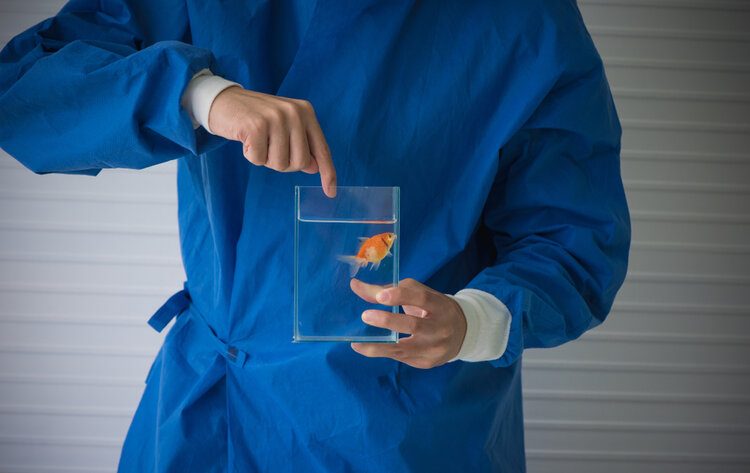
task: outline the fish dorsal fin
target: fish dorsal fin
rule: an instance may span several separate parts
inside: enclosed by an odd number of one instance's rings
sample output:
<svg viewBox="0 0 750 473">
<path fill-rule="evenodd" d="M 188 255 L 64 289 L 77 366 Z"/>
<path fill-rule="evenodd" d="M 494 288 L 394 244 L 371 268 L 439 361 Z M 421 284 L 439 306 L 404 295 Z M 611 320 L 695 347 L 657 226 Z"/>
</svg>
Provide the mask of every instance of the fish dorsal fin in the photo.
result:
<svg viewBox="0 0 750 473">
<path fill-rule="evenodd" d="M 359 239 L 360 243 L 362 243 L 368 240 L 370 238 L 368 237 L 358 237 L 358 241 Z"/>
</svg>

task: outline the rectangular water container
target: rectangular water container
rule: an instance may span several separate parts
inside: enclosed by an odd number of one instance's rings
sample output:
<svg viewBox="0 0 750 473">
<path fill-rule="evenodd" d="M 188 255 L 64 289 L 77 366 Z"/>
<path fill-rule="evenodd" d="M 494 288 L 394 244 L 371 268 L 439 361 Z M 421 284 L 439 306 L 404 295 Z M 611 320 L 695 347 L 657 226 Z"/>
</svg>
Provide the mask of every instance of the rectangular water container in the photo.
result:
<svg viewBox="0 0 750 473">
<path fill-rule="evenodd" d="M 398 313 L 398 308 L 367 302 L 357 296 L 349 287 L 352 275 L 363 282 L 381 285 L 397 285 L 399 277 L 399 187 L 338 187 L 335 199 L 325 196 L 320 186 L 296 186 L 295 190 L 294 287 L 294 341 L 333 341 L 396 342 L 399 333 L 365 324 L 361 319 L 362 311 L 374 308 Z M 381 260 L 378 253 L 389 244 L 391 249 Z"/>
</svg>

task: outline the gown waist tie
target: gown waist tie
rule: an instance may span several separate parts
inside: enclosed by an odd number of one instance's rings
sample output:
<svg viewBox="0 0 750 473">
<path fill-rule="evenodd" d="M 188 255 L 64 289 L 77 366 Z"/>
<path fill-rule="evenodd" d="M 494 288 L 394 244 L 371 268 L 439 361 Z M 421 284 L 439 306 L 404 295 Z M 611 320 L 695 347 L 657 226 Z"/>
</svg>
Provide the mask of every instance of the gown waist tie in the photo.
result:
<svg viewBox="0 0 750 473">
<path fill-rule="evenodd" d="M 228 361 L 240 367 L 243 367 L 248 357 L 247 353 L 225 342 L 218 336 L 192 302 L 187 286 L 187 282 L 185 282 L 182 289 L 173 294 L 148 320 L 148 324 L 157 332 L 161 332 L 170 322 L 174 318 L 179 316 L 184 313 L 191 314 L 208 336 L 207 338 L 214 349 L 218 352 Z"/>
</svg>

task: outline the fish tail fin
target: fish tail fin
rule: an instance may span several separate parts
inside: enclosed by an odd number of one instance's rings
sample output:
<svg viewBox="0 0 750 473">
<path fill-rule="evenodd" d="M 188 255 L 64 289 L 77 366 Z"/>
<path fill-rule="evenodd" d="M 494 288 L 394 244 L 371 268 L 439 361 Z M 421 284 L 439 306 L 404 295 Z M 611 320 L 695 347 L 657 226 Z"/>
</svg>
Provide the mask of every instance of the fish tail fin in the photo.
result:
<svg viewBox="0 0 750 473">
<path fill-rule="evenodd" d="M 364 258 L 360 258 L 356 256 L 346 255 L 337 256 L 338 261 L 346 263 L 350 266 L 350 277 L 354 277 L 358 273 L 359 269 L 365 266 L 367 262 Z"/>
</svg>

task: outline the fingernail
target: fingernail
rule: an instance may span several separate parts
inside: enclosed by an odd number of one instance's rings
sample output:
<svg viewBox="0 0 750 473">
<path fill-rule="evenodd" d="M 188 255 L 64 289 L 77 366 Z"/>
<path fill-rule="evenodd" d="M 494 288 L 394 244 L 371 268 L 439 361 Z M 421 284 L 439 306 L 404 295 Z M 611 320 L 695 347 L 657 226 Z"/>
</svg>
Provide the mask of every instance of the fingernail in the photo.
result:
<svg viewBox="0 0 750 473">
<path fill-rule="evenodd" d="M 370 321 L 372 315 L 370 311 L 364 311 L 361 315 L 362 320 L 366 321 Z"/>
<path fill-rule="evenodd" d="M 385 290 L 381 291 L 376 294 L 376 299 L 377 301 L 382 303 L 386 303 L 390 300 L 391 296 L 389 291 Z"/>
</svg>

